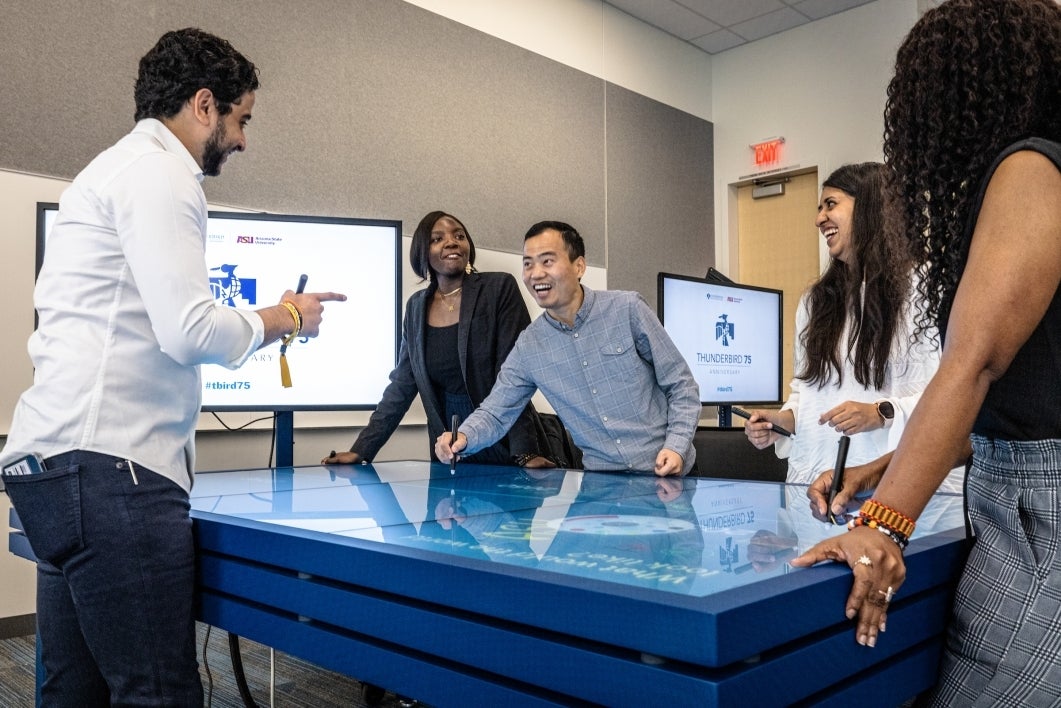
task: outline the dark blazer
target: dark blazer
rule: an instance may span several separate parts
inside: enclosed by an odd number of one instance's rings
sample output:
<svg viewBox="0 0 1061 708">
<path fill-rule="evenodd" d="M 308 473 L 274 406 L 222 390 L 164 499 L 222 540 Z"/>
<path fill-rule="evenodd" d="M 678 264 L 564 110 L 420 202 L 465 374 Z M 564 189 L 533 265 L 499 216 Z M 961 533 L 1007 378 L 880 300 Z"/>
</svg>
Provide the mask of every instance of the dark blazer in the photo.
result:
<svg viewBox="0 0 1061 708">
<path fill-rule="evenodd" d="M 464 381 L 473 405 L 478 407 L 491 390 L 501 366 L 522 330 L 530 323 L 530 317 L 515 280 L 509 273 L 471 273 L 463 280 L 458 331 L 458 353 Z M 418 393 L 426 410 L 431 460 L 435 460 L 434 441 L 448 428 L 442 404 L 436 399 L 427 373 L 424 346 L 427 309 L 436 288 L 433 282 L 429 287 L 414 293 L 407 302 L 398 364 L 390 376 L 390 382 L 369 422 L 350 449 L 364 460 L 371 460 L 394 432 Z M 548 454 L 548 446 L 540 446 L 536 432 L 540 429 L 533 406 L 528 405 L 506 436 L 492 447 L 496 458 L 512 465 L 512 456 L 523 454 Z"/>
</svg>

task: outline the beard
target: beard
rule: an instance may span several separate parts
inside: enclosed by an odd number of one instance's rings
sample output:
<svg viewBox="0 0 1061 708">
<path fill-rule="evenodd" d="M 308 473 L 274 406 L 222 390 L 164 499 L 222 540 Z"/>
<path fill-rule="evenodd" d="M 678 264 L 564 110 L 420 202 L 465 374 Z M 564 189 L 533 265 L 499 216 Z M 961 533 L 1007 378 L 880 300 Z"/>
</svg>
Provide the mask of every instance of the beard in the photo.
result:
<svg viewBox="0 0 1061 708">
<path fill-rule="evenodd" d="M 213 177 L 220 175 L 221 167 L 229 151 L 225 147 L 226 134 L 224 122 L 220 120 L 203 149 L 202 160 L 202 167 L 204 175 Z"/>
</svg>

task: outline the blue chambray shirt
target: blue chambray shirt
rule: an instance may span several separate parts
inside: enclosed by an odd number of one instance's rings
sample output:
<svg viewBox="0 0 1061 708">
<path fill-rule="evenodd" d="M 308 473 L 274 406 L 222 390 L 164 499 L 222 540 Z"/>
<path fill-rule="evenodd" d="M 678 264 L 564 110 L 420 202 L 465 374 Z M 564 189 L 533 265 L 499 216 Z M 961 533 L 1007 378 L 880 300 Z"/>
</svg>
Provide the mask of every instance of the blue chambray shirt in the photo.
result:
<svg viewBox="0 0 1061 708">
<path fill-rule="evenodd" d="M 683 456 L 683 475 L 690 471 L 695 460 L 693 440 L 701 409 L 698 386 L 688 366 L 645 300 L 637 292 L 593 290 L 583 285 L 584 299 L 571 328 L 543 313 L 521 335 L 503 365 L 491 393 L 459 429 L 469 440 L 464 454 L 472 454 L 502 437 L 537 390 L 541 390 L 583 452 L 583 463 L 587 470 L 653 471 L 659 450 L 667 447 Z"/>
</svg>

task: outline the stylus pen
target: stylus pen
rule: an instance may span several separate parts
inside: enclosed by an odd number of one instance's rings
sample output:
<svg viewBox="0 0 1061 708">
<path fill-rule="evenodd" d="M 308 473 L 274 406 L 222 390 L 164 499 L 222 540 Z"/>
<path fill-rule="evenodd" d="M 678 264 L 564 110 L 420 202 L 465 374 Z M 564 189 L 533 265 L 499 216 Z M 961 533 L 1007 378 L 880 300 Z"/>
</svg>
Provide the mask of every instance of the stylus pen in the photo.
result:
<svg viewBox="0 0 1061 708">
<path fill-rule="evenodd" d="M 751 419 L 751 412 L 737 406 L 731 406 L 731 409 L 734 414 L 746 419 Z M 771 430 L 776 433 L 785 437 L 791 437 L 792 433 L 780 425 L 773 424 Z"/>
<path fill-rule="evenodd" d="M 455 474 L 457 462 L 457 456 L 456 452 L 452 450 L 452 447 L 455 443 L 457 439 L 457 429 L 459 425 L 459 415 L 453 414 L 451 421 L 451 452 L 450 469 L 451 475 Z"/>
<path fill-rule="evenodd" d="M 842 524 L 843 522 L 837 519 L 832 510 L 832 505 L 837 494 L 842 487 L 847 454 L 850 443 L 850 437 L 846 435 L 841 435 L 838 444 L 838 449 L 832 482 L 830 489 L 828 500 L 828 507 L 827 511 L 830 521 L 835 524 Z"/>
</svg>

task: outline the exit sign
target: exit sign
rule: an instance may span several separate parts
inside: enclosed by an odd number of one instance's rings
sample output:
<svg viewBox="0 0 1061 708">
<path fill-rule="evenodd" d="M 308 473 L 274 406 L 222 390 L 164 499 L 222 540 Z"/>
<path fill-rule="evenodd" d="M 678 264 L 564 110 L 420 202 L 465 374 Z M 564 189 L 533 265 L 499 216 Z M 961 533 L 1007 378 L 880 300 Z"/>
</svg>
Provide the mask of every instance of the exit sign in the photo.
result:
<svg viewBox="0 0 1061 708">
<path fill-rule="evenodd" d="M 781 147 L 785 142 L 784 137 L 777 137 L 749 146 L 754 152 L 754 162 L 757 167 L 761 167 L 779 164 L 781 158 Z"/>
</svg>

